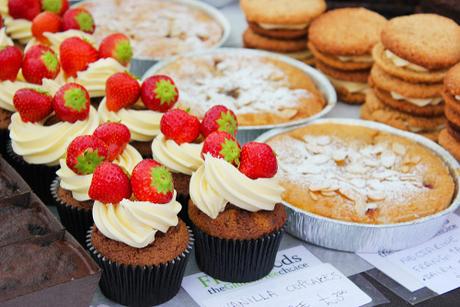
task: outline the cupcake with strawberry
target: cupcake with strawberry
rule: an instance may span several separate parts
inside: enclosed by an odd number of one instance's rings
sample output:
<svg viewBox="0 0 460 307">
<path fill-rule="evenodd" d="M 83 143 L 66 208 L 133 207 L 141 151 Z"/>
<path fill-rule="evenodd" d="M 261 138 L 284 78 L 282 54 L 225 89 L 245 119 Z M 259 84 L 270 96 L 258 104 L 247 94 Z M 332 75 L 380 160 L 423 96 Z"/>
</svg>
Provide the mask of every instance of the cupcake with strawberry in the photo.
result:
<svg viewBox="0 0 460 307">
<path fill-rule="evenodd" d="M 287 216 L 281 201 L 282 188 L 274 177 L 277 172 L 277 159 L 272 149 L 266 144 L 254 142 L 247 143 L 242 148 L 231 134 L 225 132 L 217 131 L 208 135 L 204 142 L 202 152 L 204 163 L 191 177 L 190 186 L 189 217 L 193 225 L 196 238 L 196 258 L 199 268 L 208 275 L 220 280 L 232 282 L 249 282 L 262 278 L 272 270 L 283 232 Z"/>
<path fill-rule="evenodd" d="M 193 242 L 193 236 L 186 225 L 176 216 L 182 207 L 175 199 L 176 194 L 171 174 L 164 166 L 152 159 L 141 161 L 133 170 L 130 179 L 120 166 L 109 162 L 103 162 L 95 169 L 88 194 L 94 200 L 93 211 L 94 226 L 88 233 L 87 246 L 92 256 L 102 269 L 100 288 L 105 296 L 118 303 L 130 306 L 148 306 L 160 304 L 169 300 L 179 291 Z"/>
<path fill-rule="evenodd" d="M 98 109 L 99 114 L 103 122 L 122 122 L 129 128 L 132 138 L 132 145 L 140 152 L 143 157 L 152 157 L 151 142 L 160 132 L 160 122 L 162 117 L 165 112 L 172 108 L 177 101 L 179 96 L 178 90 L 173 80 L 167 76 L 163 75 L 157 75 L 149 77 L 141 83 L 133 76 L 126 72 L 112 75 L 107 81 L 106 86 L 106 96 L 101 102 Z"/>
<path fill-rule="evenodd" d="M 92 212 L 93 202 L 89 195 L 89 189 L 95 168 L 100 164 L 106 161 L 113 162 L 127 172 L 131 173 L 134 168 L 142 159 L 141 155 L 129 144 L 130 138 L 130 133 L 128 129 L 125 125 L 118 123 L 106 123 L 99 126 L 92 135 L 79 136 L 72 141 L 67 149 L 66 158 L 60 160 L 60 169 L 56 172 L 57 177 L 51 186 L 51 192 L 55 201 L 61 221 L 67 230 L 84 246 L 87 230 L 93 225 Z"/>
<path fill-rule="evenodd" d="M 181 213 L 181 217 L 188 222 L 187 209 L 189 197 L 189 184 L 192 173 L 196 171 L 204 162 L 201 153 L 203 146 L 203 138 L 216 131 L 220 131 L 227 132 L 236 137 L 237 127 L 237 119 L 234 113 L 223 105 L 216 105 L 207 111 L 201 123 L 198 118 L 183 110 L 179 109 L 171 109 L 164 114 L 160 122 L 160 128 L 161 132 L 154 140 L 151 147 L 153 158 L 163 164 L 172 172 L 176 189 L 178 194 L 177 198 L 183 206 Z"/>
<path fill-rule="evenodd" d="M 88 91 L 82 86 L 75 83 L 68 83 L 61 87 L 49 80 L 40 87 L 36 88 L 28 87 L 17 91 L 13 97 L 14 106 L 17 112 L 12 115 L 9 128 L 11 141 L 7 149 L 7 155 L 9 159 L 38 195 L 48 204 L 52 202 L 49 186 L 55 177 L 55 173 L 60 161 L 65 155 L 68 145 L 76 136 L 92 134 L 99 124 L 99 117 L 96 110 L 91 106 Z"/>
</svg>

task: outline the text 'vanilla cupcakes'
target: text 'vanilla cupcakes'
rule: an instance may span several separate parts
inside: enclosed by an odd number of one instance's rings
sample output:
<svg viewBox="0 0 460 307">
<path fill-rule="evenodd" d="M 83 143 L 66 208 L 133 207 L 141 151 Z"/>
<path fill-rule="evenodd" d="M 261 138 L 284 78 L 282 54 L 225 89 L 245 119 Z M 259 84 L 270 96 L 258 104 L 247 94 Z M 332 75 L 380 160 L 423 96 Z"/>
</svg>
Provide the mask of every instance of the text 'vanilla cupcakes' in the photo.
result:
<svg viewBox="0 0 460 307">
<path fill-rule="evenodd" d="M 458 64 L 450 69 L 444 80 L 444 87 L 442 93 L 445 104 L 445 115 L 447 119 L 446 129 L 442 130 L 439 136 L 439 141 L 440 145 L 447 149 L 457 160 L 460 160 L 460 64 Z"/>
<path fill-rule="evenodd" d="M 442 81 L 446 74 L 448 69 L 460 61 L 460 28 L 454 21 L 442 16 L 431 14 L 416 14 L 408 16 L 398 17 L 389 21 L 382 31 L 381 40 L 373 49 L 373 56 L 375 64 L 372 69 L 369 82 L 374 91 L 368 93 L 365 103 L 361 111 L 362 118 L 381 122 L 405 130 L 424 135 L 433 140 L 437 140 L 439 133 L 444 126 L 445 119 L 443 115 L 444 102 L 441 94 L 442 88 Z"/>
<path fill-rule="evenodd" d="M 146 159 L 137 164 L 129 178 L 121 167 L 109 162 L 104 162 L 95 169 L 91 183 L 89 194 L 94 201 L 92 213 L 95 225 L 88 233 L 87 246 L 92 256 L 102 269 L 100 287 L 105 296 L 118 303 L 130 306 L 150 306 L 163 303 L 175 296 L 179 290 L 193 243 L 193 236 L 184 222 L 177 217 L 182 205 L 176 199 L 172 176 L 166 168 L 154 160 Z"/>
<path fill-rule="evenodd" d="M 232 282 L 247 282 L 256 280 L 265 276 L 272 270 L 283 232 L 287 216 L 284 207 L 281 203 L 281 194 L 283 190 L 274 177 L 277 171 L 277 159 L 272 149 L 266 144 L 249 142 L 241 148 L 233 136 L 225 132 L 215 131 L 207 136 L 204 142 L 202 153 L 205 162 L 191 177 L 190 186 L 189 217 L 193 225 L 196 238 L 196 258 L 198 266 L 205 273 L 220 280 Z"/>
<path fill-rule="evenodd" d="M 105 161 L 111 161 L 130 174 L 134 168 L 142 159 L 142 158 L 135 148 L 129 145 L 130 137 L 130 133 L 128 129 L 125 125 L 118 123 L 106 123 L 99 126 L 92 135 L 79 136 L 72 141 L 67 149 L 65 158 L 59 161 L 60 167 L 56 173 L 58 177 L 53 182 L 51 186 L 51 192 L 56 204 L 61 221 L 68 231 L 84 246 L 88 229 L 93 225 L 92 211 L 93 203 L 89 195 L 89 191 L 91 182 L 95 168 L 101 163 Z"/>
<path fill-rule="evenodd" d="M 376 13 L 363 8 L 345 8 L 327 12 L 316 19 L 309 28 L 309 41 L 308 45 L 315 58 L 315 66 L 326 75 L 337 90 L 340 100 L 347 103 L 354 104 L 359 104 L 364 103 L 365 98 L 365 94 L 369 87 L 367 83 L 370 69 L 373 65 L 373 61 L 371 53 L 374 46 L 378 43 L 382 29 L 386 23 L 386 19 L 382 16 Z"/>
<path fill-rule="evenodd" d="M 248 22 L 249 28 L 243 33 L 243 40 L 245 47 L 250 48 L 261 49 L 276 52 L 290 56 L 308 64 L 312 64 L 312 55 L 306 46 L 307 38 L 308 28 L 312 20 L 318 16 L 326 10 L 326 4 L 324 0 L 304 1 L 300 0 L 290 1 L 258 0 L 242 0 L 240 4 Z"/>
<path fill-rule="evenodd" d="M 173 107 L 179 98 L 179 92 L 173 80 L 169 77 L 165 75 L 154 75 L 140 82 L 133 76 L 125 72 L 112 75 L 107 81 L 106 86 L 106 96 L 101 102 L 98 109 L 102 122 L 121 122 L 127 126 L 131 133 L 131 141 L 133 146 L 140 152 L 143 157 L 152 157 L 151 142 L 160 132 L 160 121 L 164 113 Z"/>
</svg>

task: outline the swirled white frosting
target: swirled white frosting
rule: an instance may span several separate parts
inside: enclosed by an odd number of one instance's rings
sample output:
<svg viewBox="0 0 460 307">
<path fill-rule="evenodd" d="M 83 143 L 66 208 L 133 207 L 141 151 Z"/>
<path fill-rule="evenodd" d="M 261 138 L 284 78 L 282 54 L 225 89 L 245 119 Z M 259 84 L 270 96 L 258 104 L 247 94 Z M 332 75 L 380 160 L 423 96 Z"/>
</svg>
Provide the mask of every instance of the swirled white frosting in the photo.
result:
<svg viewBox="0 0 460 307">
<path fill-rule="evenodd" d="M 102 122 L 121 122 L 127 126 L 131 133 L 132 140 L 144 142 L 152 141 L 154 137 L 160 133 L 160 121 L 163 113 L 157 112 L 150 110 L 125 109 L 123 108 L 116 112 L 112 112 L 107 109 L 105 99 L 104 97 L 99 106 L 98 111 Z"/>
<path fill-rule="evenodd" d="M 154 242 L 157 231 L 166 233 L 170 227 L 176 226 L 179 222 L 177 215 L 181 209 L 181 205 L 176 200 L 174 192 L 174 196 L 170 202 L 165 204 L 155 204 L 150 202 L 138 201 L 134 201 L 127 199 L 123 199 L 119 204 L 104 204 L 98 201 L 95 201 L 92 212 L 94 221 L 97 228 L 105 236 L 110 239 L 121 242 L 135 248 L 143 248 Z"/>
<path fill-rule="evenodd" d="M 192 175 L 190 183 L 190 196 L 195 205 L 203 212 L 214 220 L 220 212 L 224 211 L 226 204 L 230 203 L 242 209 L 252 212 L 263 210 L 273 210 L 276 204 L 281 202 L 281 196 L 283 189 L 275 178 L 269 178 L 251 179 L 239 171 L 236 167 L 222 159 L 216 158 L 207 154 L 203 165 Z"/>
<path fill-rule="evenodd" d="M 11 38 L 7 35 L 5 26 L 4 27 L 0 29 L 0 49 L 1 49 L 7 46 L 13 46 L 14 44 Z"/>
<path fill-rule="evenodd" d="M 1 13 L 3 17 L 4 16 L 8 15 L 8 0 L 0 0 L 0 15 Z"/>
<path fill-rule="evenodd" d="M 63 189 L 71 191 L 73 198 L 79 201 L 86 201 L 91 199 L 88 194 L 93 174 L 84 175 L 80 175 L 76 173 L 71 169 L 67 166 L 65 158 L 60 160 L 60 169 L 56 173 L 60 179 L 60 185 Z M 120 166 L 130 173 L 139 162 L 142 161 L 142 157 L 138 151 L 130 145 L 127 146 L 121 155 L 117 157 L 118 158 L 112 162 Z"/>
<path fill-rule="evenodd" d="M 204 162 L 201 156 L 201 152 L 203 145 L 203 143 L 198 144 L 190 143 L 177 144 L 174 140 L 167 140 L 163 134 L 159 134 L 154 140 L 151 147 L 153 156 L 153 158 L 161 163 L 174 172 L 190 175 L 200 167 Z"/>
<path fill-rule="evenodd" d="M 14 19 L 8 16 L 5 16 L 4 20 L 6 28 L 6 33 L 13 39 L 24 45 L 30 40 L 31 40 L 33 36 L 31 30 L 32 23 L 28 20 L 24 19 Z"/>
<path fill-rule="evenodd" d="M 442 97 L 422 98 L 413 98 L 407 97 L 395 92 L 391 91 L 390 93 L 393 99 L 398 100 L 403 100 L 420 107 L 424 107 L 430 105 L 438 105 L 443 101 Z"/>
<path fill-rule="evenodd" d="M 384 52 L 386 57 L 396 66 L 419 72 L 428 72 L 429 70 L 424 67 L 421 66 L 410 62 L 398 56 L 389 50 L 387 48 Z"/>
<path fill-rule="evenodd" d="M 128 69 L 119 63 L 119 62 L 112 58 L 104 58 L 90 64 L 86 70 L 78 72 L 75 81 L 76 82 L 84 86 L 88 91 L 91 97 L 101 97 L 105 96 L 105 92 L 106 84 L 107 79 L 114 74 L 119 72 L 123 72 Z"/>
<path fill-rule="evenodd" d="M 19 113 L 14 113 L 11 118 L 11 123 L 9 127 L 13 151 L 24 159 L 27 163 L 34 164 L 43 164 L 51 166 L 58 165 L 60 159 L 64 157 L 66 149 L 71 141 L 76 137 L 82 135 L 92 134 L 99 124 L 99 117 L 95 109 L 91 106 L 88 118 L 74 123 L 64 122 L 60 122 L 47 126 L 43 125 L 45 121 L 35 123 L 22 121 Z"/>
</svg>

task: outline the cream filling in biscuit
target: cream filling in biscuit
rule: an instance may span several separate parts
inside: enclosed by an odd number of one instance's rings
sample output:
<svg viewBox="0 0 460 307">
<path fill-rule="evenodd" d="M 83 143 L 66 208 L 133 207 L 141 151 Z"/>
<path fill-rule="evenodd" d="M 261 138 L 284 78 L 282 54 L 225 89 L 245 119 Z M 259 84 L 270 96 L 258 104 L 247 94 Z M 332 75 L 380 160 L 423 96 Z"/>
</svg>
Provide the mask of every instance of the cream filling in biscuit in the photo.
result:
<svg viewBox="0 0 460 307">
<path fill-rule="evenodd" d="M 434 132 L 439 131 L 445 128 L 445 125 L 443 124 L 441 125 L 440 125 L 431 130 L 432 129 L 428 129 L 419 127 L 411 126 L 409 125 L 408 127 L 409 131 L 416 133 L 425 132 Z"/>
<path fill-rule="evenodd" d="M 429 70 L 424 67 L 421 66 L 410 62 L 398 56 L 389 50 L 387 48 L 384 52 L 386 57 L 396 66 L 419 72 L 428 72 Z"/>
<path fill-rule="evenodd" d="M 307 28 L 309 24 L 308 23 L 300 24 L 289 25 L 285 24 L 274 24 L 262 23 L 258 23 L 259 26 L 264 29 L 269 30 L 302 30 Z"/>
<path fill-rule="evenodd" d="M 285 55 L 289 56 L 290 57 L 294 58 L 298 60 L 303 60 L 308 59 L 313 57 L 313 55 L 311 51 L 307 49 L 307 50 L 302 51 L 298 52 L 286 53 Z"/>
<path fill-rule="evenodd" d="M 357 56 L 337 56 L 338 59 L 343 62 L 351 62 L 368 63 L 372 63 L 373 61 L 373 59 L 371 55 L 361 55 Z"/>
<path fill-rule="evenodd" d="M 455 95 L 455 99 L 458 101 L 460 101 L 460 95 Z"/>
<path fill-rule="evenodd" d="M 328 76 L 328 77 L 332 84 L 336 87 L 340 87 L 345 88 L 348 92 L 353 93 L 365 93 L 366 91 L 369 87 L 367 83 L 356 82 L 340 80 Z"/>
<path fill-rule="evenodd" d="M 415 105 L 420 107 L 424 107 L 430 105 L 439 105 L 442 101 L 442 97 L 424 98 L 413 98 L 407 97 L 395 92 L 391 91 L 390 93 L 393 99 L 398 100 L 404 100 L 409 102 Z"/>
</svg>

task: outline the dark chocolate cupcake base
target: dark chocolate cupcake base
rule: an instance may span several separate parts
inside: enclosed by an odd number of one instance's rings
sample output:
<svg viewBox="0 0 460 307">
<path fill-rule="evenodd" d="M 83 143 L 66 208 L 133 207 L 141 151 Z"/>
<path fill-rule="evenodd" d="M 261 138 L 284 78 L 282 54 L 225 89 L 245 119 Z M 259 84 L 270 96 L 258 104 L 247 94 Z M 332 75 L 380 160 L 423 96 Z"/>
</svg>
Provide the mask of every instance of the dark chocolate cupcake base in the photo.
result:
<svg viewBox="0 0 460 307">
<path fill-rule="evenodd" d="M 207 274 L 219 280 L 230 282 L 250 282 L 260 279 L 269 274 L 273 268 L 275 260 L 284 231 L 284 227 L 279 230 L 258 239 L 248 240 L 235 240 L 223 239 L 208 235 L 195 226 L 193 226 L 196 242 L 195 252 L 197 264 L 200 269 Z"/>
<path fill-rule="evenodd" d="M 50 192 L 50 186 L 53 180 L 55 179 L 58 166 L 36 165 L 27 163 L 22 157 L 18 155 L 14 152 L 10 141 L 8 140 L 6 150 L 6 157 L 8 161 L 15 169 L 24 179 L 44 203 L 46 205 L 53 205 L 54 201 L 52 196 Z"/>
<path fill-rule="evenodd" d="M 59 178 L 57 178 L 52 182 L 50 190 L 60 218 L 61 222 L 68 232 L 72 234 L 77 241 L 84 247 L 86 248 L 86 239 L 87 233 L 94 223 L 92 215 L 92 210 L 88 208 L 78 207 L 72 206 L 63 201 L 58 195 L 58 191 L 60 184 Z"/>
<path fill-rule="evenodd" d="M 126 265 L 113 262 L 107 259 L 101 254 L 96 249 L 92 244 L 91 239 L 92 228 L 88 231 L 86 244 L 91 255 L 102 269 L 102 275 L 100 283 L 101 290 L 106 297 L 118 303 L 129 306 L 149 306 L 162 304 L 175 296 L 180 289 L 186 266 L 194 244 L 194 240 L 193 233 L 187 225 L 189 236 L 189 240 L 187 248 L 178 256 L 172 260 L 162 264 L 154 266 L 144 266 Z"/>
</svg>

